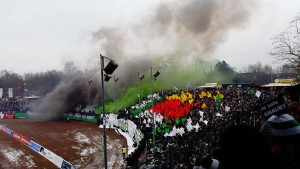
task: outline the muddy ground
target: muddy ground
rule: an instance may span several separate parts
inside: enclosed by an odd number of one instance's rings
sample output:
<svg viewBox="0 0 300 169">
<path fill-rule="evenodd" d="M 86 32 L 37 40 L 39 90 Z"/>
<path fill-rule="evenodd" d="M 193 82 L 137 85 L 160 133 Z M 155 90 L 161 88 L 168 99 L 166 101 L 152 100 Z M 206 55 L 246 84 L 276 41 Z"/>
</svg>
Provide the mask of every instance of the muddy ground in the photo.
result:
<svg viewBox="0 0 300 169">
<path fill-rule="evenodd" d="M 1 119 L 0 124 L 38 143 L 61 157 L 72 164 L 77 169 L 82 168 L 93 169 L 104 168 L 104 156 L 102 139 L 103 141 L 103 130 L 93 123 L 78 121 L 70 121 L 69 123 L 65 120 L 37 121 L 26 119 Z M 28 168 L 51 169 L 57 168 L 55 165 L 42 156 L 20 142 L 14 138 L 9 136 L 1 130 L 0 133 L 0 168 L 12 168 L 21 169 Z M 123 145 L 126 145 L 126 141 L 124 137 L 116 133 L 114 129 L 108 130 L 107 131 L 107 150 L 108 168 L 117 169 L 122 169 L 124 166 L 121 151 Z"/>
</svg>

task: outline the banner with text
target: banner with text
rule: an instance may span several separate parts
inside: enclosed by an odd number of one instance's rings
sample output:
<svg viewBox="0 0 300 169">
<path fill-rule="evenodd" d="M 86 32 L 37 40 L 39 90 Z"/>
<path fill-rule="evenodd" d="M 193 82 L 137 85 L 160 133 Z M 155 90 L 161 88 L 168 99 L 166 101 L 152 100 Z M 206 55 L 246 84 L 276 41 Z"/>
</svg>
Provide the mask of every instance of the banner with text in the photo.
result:
<svg viewBox="0 0 300 169">
<path fill-rule="evenodd" d="M 41 145 L 40 145 L 37 143 L 31 140 L 30 139 L 29 146 L 30 148 L 37 152 L 40 152 L 41 150 Z"/>
<path fill-rule="evenodd" d="M 266 121 L 268 119 L 273 115 L 278 115 L 288 113 L 288 108 L 286 102 L 285 102 L 282 94 L 277 97 L 260 105 L 260 110 L 263 115 Z"/>
<path fill-rule="evenodd" d="M 8 88 L 8 90 L 9 98 L 13 98 L 13 88 Z"/>
<path fill-rule="evenodd" d="M 90 113 L 85 113 L 77 112 L 75 113 L 70 113 L 65 115 L 65 116 L 70 118 L 72 120 L 84 121 L 88 122 L 97 123 L 97 121 L 98 115 Z"/>
<path fill-rule="evenodd" d="M 13 136 L 16 140 L 21 141 L 21 135 L 15 132 L 14 131 Z"/>
<path fill-rule="evenodd" d="M 6 133 L 6 129 L 8 129 L 6 127 L 2 125 L 1 130 Z"/>
<path fill-rule="evenodd" d="M 14 113 L 4 113 L 3 119 L 12 119 L 16 116 L 15 115 Z"/>
<path fill-rule="evenodd" d="M 4 97 L 3 96 L 3 88 L 0 88 L 0 98 Z"/>
<path fill-rule="evenodd" d="M 30 141 L 31 140 L 26 137 L 21 135 L 20 141 L 22 142 L 20 143 L 26 144 L 24 145 L 29 146 Z"/>
<path fill-rule="evenodd" d="M 68 162 L 64 160 L 61 166 L 62 169 L 72 169 L 72 165 Z"/>
<path fill-rule="evenodd" d="M 13 135 L 13 131 L 7 128 L 6 131 L 7 134 L 12 137 Z"/>
<path fill-rule="evenodd" d="M 57 166 L 60 167 L 61 167 L 62 164 L 64 160 L 59 156 L 55 154 L 49 150 L 43 147 L 41 147 L 39 154 L 40 154 L 47 159 Z"/>
</svg>

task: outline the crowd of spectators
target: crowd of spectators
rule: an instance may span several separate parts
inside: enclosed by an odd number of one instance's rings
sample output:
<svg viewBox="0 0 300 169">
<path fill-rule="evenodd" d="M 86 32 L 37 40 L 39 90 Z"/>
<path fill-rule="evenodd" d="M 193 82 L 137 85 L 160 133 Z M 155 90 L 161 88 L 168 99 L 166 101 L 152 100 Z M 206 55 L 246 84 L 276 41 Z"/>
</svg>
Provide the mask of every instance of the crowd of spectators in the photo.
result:
<svg viewBox="0 0 300 169">
<path fill-rule="evenodd" d="M 243 125 L 250 126 L 257 131 L 259 130 L 267 119 L 264 119 L 259 110 L 259 105 L 283 93 L 287 103 L 289 103 L 289 97 L 283 88 L 249 88 L 212 89 L 201 89 L 173 90 L 156 93 L 159 96 L 155 98 L 154 113 L 163 115 L 163 124 L 155 120 L 156 125 L 155 136 L 155 155 L 156 159 L 161 159 L 161 161 L 157 160 L 151 162 L 156 163 L 160 163 L 160 168 L 178 168 L 193 169 L 193 167 L 199 167 L 202 162 L 207 158 L 214 159 L 220 159 L 220 155 L 221 137 L 224 131 L 232 126 Z M 147 141 L 146 152 L 153 155 L 152 141 L 153 133 L 151 124 L 153 122 L 150 114 L 145 112 L 151 112 L 151 96 L 143 100 L 144 106 L 135 105 L 128 109 L 121 111 L 118 118 L 126 118 L 134 121 L 138 128 L 142 130 Z M 173 117 L 169 116 L 171 110 L 164 108 L 164 103 L 174 99 L 179 99 L 184 109 L 184 113 L 179 116 Z M 184 132 L 171 136 L 167 134 L 171 131 L 166 132 L 165 128 L 175 128 L 183 128 Z M 141 162 L 137 155 L 131 154 L 130 164 Z M 193 126 L 199 125 L 199 127 L 191 129 L 188 128 L 188 122 Z M 136 156 L 133 160 L 132 156 Z M 184 106 L 188 104 L 191 106 Z M 245 130 L 251 130 L 246 128 Z"/>
<path fill-rule="evenodd" d="M 16 100 L 14 99 L 15 100 L 4 99 L 0 99 L 0 112 L 9 112 L 24 111 L 25 109 L 26 104 L 27 106 L 27 102 L 25 100 L 21 99 Z"/>
</svg>

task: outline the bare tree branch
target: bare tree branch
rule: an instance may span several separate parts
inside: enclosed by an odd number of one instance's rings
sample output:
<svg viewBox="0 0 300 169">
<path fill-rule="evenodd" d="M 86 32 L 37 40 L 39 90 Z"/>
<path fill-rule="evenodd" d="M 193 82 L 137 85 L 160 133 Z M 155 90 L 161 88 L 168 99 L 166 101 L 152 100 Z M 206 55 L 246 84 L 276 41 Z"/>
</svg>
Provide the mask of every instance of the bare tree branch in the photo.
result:
<svg viewBox="0 0 300 169">
<path fill-rule="evenodd" d="M 299 15 L 294 18 L 290 23 L 290 24 L 285 31 L 278 34 L 271 38 L 272 42 L 273 48 L 270 53 L 271 56 L 275 57 L 277 61 L 285 61 L 287 62 L 296 69 L 300 72 L 300 12 Z"/>
</svg>

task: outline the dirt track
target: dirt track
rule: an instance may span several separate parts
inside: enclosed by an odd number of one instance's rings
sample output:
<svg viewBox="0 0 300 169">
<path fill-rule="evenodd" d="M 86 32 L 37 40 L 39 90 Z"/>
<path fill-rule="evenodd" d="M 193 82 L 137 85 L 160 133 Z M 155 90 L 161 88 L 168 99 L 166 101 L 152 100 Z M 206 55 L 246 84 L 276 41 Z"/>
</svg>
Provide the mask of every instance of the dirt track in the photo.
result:
<svg viewBox="0 0 300 169">
<path fill-rule="evenodd" d="M 77 121 L 70 121 L 69 124 L 66 120 L 40 121 L 35 121 L 27 119 L 1 119 L 0 123 L 10 129 L 38 143 L 61 157 L 72 164 L 76 168 L 104 168 L 102 141 L 103 136 L 102 131 L 96 124 L 92 123 Z M 56 166 L 42 156 L 18 141 L 14 138 L 9 136 L 1 130 L 0 132 L 0 163 L 2 168 L 43 168 L 48 169 L 57 168 Z M 107 146 L 108 168 L 123 168 L 121 149 L 123 145 L 127 143 L 123 136 L 116 134 L 114 130 L 107 130 Z"/>
</svg>

